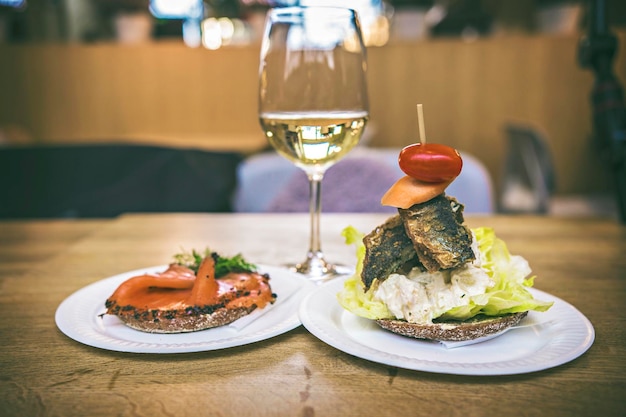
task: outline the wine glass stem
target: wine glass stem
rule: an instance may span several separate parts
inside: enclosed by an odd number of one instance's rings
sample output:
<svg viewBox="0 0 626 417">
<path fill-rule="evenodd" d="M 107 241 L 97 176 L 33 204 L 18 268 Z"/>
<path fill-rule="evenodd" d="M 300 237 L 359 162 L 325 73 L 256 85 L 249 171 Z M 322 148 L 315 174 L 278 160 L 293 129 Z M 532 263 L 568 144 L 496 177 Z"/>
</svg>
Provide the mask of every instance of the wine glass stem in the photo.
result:
<svg viewBox="0 0 626 417">
<path fill-rule="evenodd" d="M 319 258 L 323 257 L 322 256 L 320 233 L 321 198 L 321 182 L 324 174 L 309 174 L 309 182 L 310 196 L 309 200 L 310 222 L 310 235 L 309 254 Z"/>
<path fill-rule="evenodd" d="M 339 275 L 344 275 L 352 273 L 352 269 L 330 264 L 324 259 L 324 255 L 321 248 L 320 229 L 321 203 L 321 184 L 324 173 L 315 173 L 313 174 L 308 174 L 310 193 L 309 205 L 310 211 L 310 242 L 306 260 L 302 263 L 296 265 L 295 270 L 306 275 L 310 280 L 321 282 Z"/>
</svg>

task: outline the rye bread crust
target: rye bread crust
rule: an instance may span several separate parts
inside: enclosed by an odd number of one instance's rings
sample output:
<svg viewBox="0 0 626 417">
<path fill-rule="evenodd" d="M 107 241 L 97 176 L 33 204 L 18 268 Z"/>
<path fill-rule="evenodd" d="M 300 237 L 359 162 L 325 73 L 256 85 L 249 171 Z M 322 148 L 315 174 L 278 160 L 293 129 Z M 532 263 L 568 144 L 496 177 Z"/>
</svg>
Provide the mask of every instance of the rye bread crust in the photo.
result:
<svg viewBox="0 0 626 417">
<path fill-rule="evenodd" d="M 257 307 L 253 304 L 250 308 L 242 307 L 231 309 L 223 308 L 219 308 L 209 313 L 195 312 L 186 312 L 183 314 L 159 314 L 158 317 L 150 318 L 135 315 L 123 314 L 116 314 L 127 326 L 140 331 L 152 333 L 167 333 L 165 334 L 178 333 L 193 332 L 226 325 L 231 323 L 240 318 L 251 313 Z"/>
<path fill-rule="evenodd" d="M 378 325 L 387 330 L 405 336 L 420 339 L 424 339 L 442 341 L 462 341 L 475 339 L 500 332 L 516 325 L 529 313 L 528 311 L 493 317 L 485 316 L 477 316 L 467 321 L 451 321 L 439 322 L 431 324 L 420 324 L 410 323 L 404 320 L 390 319 L 381 319 L 375 320 Z"/>
</svg>

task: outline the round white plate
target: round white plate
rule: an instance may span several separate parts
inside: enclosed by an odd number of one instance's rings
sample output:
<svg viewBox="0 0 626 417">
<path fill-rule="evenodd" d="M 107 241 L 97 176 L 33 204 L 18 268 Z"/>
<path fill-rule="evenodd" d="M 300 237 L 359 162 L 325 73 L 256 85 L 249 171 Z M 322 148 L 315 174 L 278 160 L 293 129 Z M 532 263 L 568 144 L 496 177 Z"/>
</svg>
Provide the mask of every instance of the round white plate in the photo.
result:
<svg viewBox="0 0 626 417">
<path fill-rule="evenodd" d="M 570 304 L 547 293 L 531 288 L 532 295 L 544 301 L 554 301 L 554 305 L 545 313 L 530 312 L 528 316 L 537 322 L 552 322 L 539 328 L 519 328 L 482 343 L 449 349 L 437 342 L 408 338 L 382 329 L 372 320 L 359 317 L 343 309 L 338 302 L 336 296 L 343 286 L 342 280 L 336 280 L 319 287 L 303 299 L 299 312 L 302 324 L 314 335 L 327 344 L 354 356 L 379 363 L 406 369 L 438 373 L 466 375 L 503 375 L 527 373 L 543 370 L 569 362 L 581 355 L 592 345 L 595 335 L 594 328 L 588 319 Z"/>
<path fill-rule="evenodd" d="M 55 315 L 55 320 L 59 329 L 70 338 L 87 345 L 108 350 L 139 353 L 178 353 L 207 351 L 239 346 L 268 339 L 293 329 L 301 324 L 298 317 L 298 308 L 302 299 L 316 287 L 312 282 L 284 268 L 258 265 L 259 272 L 270 274 L 272 291 L 278 295 L 275 303 L 240 319 L 229 325 L 196 332 L 173 334 L 155 334 L 138 331 L 127 327 L 116 316 L 102 315 L 105 311 L 104 302 L 124 280 L 143 273 L 164 271 L 168 265 L 164 265 L 131 271 L 101 280 L 76 291 L 60 304 Z"/>
</svg>

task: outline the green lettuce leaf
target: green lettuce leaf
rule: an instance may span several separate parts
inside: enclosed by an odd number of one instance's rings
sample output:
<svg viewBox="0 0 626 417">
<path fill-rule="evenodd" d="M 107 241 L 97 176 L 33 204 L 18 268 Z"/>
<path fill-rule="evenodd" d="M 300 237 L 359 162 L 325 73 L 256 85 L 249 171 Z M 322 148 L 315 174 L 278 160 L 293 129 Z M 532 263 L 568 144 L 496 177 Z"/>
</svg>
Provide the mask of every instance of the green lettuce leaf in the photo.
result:
<svg viewBox="0 0 626 417">
<path fill-rule="evenodd" d="M 482 259 L 481 268 L 485 270 L 490 277 L 494 281 L 494 285 L 483 294 L 473 296 L 468 305 L 453 308 L 443 313 L 440 318 L 464 320 L 479 314 L 496 316 L 510 313 L 533 310 L 538 311 L 545 311 L 551 307 L 553 303 L 535 299 L 527 289 L 533 285 L 535 276 L 530 276 L 531 270 L 527 261 L 521 256 L 511 255 L 505 243 L 496 236 L 492 228 L 483 227 L 473 229 Z M 337 295 L 338 301 L 345 309 L 363 317 L 371 319 L 388 318 L 393 317 L 383 302 L 376 300 L 374 296 L 379 283 L 376 279 L 369 290 L 365 292 L 360 278 L 365 254 L 365 247 L 362 240 L 364 235 L 349 225 L 342 233 L 346 240 L 346 244 L 355 244 L 357 254 L 357 262 L 355 274 L 344 282 L 344 288 Z"/>
<path fill-rule="evenodd" d="M 209 248 L 205 248 L 204 251 L 197 251 L 193 249 L 190 251 L 183 251 L 180 253 L 174 255 L 174 263 L 185 266 L 197 273 L 200 265 L 205 257 L 211 256 L 215 255 L 215 277 L 218 278 L 226 275 L 231 272 L 256 272 L 257 266 L 246 261 L 241 254 L 230 257 L 222 256 L 212 251 Z"/>
<path fill-rule="evenodd" d="M 363 263 L 366 250 L 363 240 L 364 234 L 360 232 L 352 226 L 348 226 L 342 231 L 342 235 L 345 239 L 346 244 L 352 244 L 356 246 L 357 262 L 355 269 L 355 274 L 344 281 L 344 289 L 337 295 L 339 303 L 347 310 L 352 312 L 360 316 L 372 319 L 385 318 L 391 318 L 393 317 L 384 303 L 373 299 L 374 293 L 378 285 L 378 281 L 374 282 L 366 294 L 360 277 L 363 267 Z"/>
</svg>

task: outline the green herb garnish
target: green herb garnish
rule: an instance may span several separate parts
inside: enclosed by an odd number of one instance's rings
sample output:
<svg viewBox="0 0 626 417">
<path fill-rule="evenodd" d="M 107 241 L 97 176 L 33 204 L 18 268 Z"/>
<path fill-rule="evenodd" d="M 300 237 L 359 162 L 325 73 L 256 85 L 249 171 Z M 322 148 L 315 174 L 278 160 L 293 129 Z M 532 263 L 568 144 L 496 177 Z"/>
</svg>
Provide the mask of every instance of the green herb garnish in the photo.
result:
<svg viewBox="0 0 626 417">
<path fill-rule="evenodd" d="M 174 260 L 176 264 L 182 265 L 191 269 L 196 273 L 203 259 L 208 256 L 213 256 L 215 260 L 215 277 L 217 278 L 225 275 L 231 272 L 254 272 L 257 270 L 257 266 L 246 261 L 240 253 L 232 257 L 224 257 L 206 248 L 203 252 L 199 252 L 194 249 L 189 252 L 187 251 L 174 255 Z"/>
</svg>

